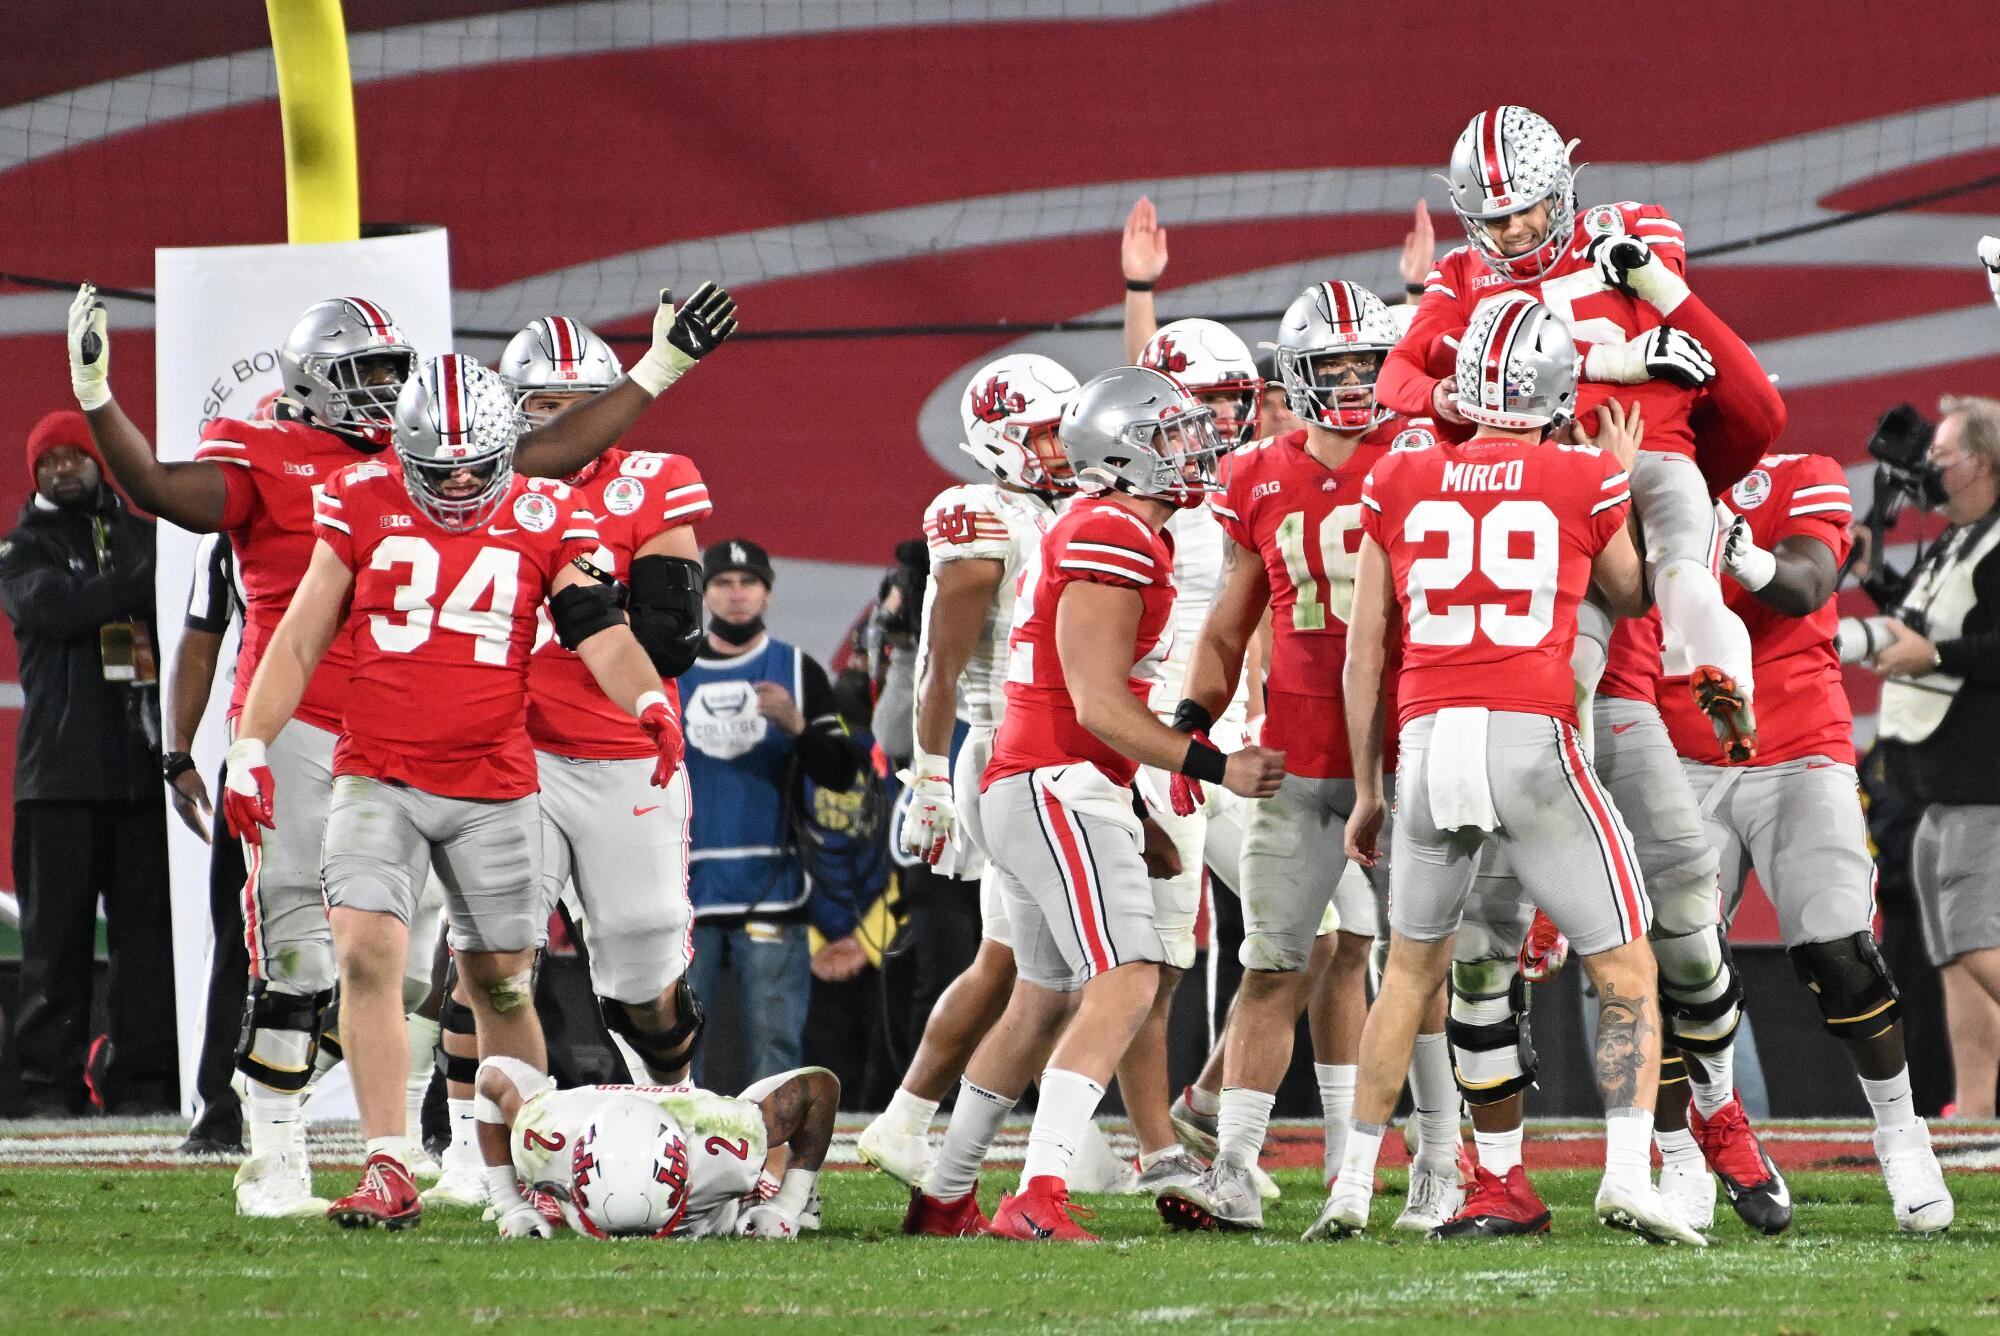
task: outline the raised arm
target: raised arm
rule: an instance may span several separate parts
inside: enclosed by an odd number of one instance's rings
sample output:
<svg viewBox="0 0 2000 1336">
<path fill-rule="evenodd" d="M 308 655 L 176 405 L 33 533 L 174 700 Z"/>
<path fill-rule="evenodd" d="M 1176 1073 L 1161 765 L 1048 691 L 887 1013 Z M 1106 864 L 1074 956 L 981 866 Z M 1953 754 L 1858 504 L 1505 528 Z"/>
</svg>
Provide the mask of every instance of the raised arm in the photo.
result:
<svg viewBox="0 0 2000 1336">
<path fill-rule="evenodd" d="M 1158 329 L 1153 288 L 1167 264 L 1167 232 L 1159 225 L 1155 205 L 1143 195 L 1134 205 L 1125 224 L 1121 248 L 1121 265 L 1126 286 L 1123 336 L 1125 361 L 1129 364 L 1136 364 L 1145 346 Z"/>
</svg>

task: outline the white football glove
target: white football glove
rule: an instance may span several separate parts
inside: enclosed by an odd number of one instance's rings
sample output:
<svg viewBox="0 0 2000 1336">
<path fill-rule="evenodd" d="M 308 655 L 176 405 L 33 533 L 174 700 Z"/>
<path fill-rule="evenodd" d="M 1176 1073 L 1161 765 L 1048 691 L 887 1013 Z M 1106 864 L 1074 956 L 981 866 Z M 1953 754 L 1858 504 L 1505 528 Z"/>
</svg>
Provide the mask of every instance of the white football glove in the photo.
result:
<svg viewBox="0 0 2000 1336">
<path fill-rule="evenodd" d="M 497 1215 L 498 1232 L 503 1239 L 536 1238 L 552 1238 L 556 1232 L 550 1221 L 525 1200 L 506 1208 Z"/>
<path fill-rule="evenodd" d="M 947 758 L 917 751 L 903 777 L 913 796 L 902 823 L 900 844 L 904 853 L 935 866 L 953 834 L 958 820 Z"/>
<path fill-rule="evenodd" d="M 1634 384 L 1659 379 L 1690 389 L 1705 383 L 1714 376 L 1714 364 L 1704 345 L 1684 331 L 1661 326 L 1624 343 L 1591 344 L 1584 358 L 1584 379 L 1601 383 Z"/>
<path fill-rule="evenodd" d="M 84 283 L 80 287 L 69 311 L 67 338 L 73 391 L 80 407 L 87 411 L 101 407 L 113 398 L 108 383 L 109 346 L 107 313 L 92 284 Z"/>
<path fill-rule="evenodd" d="M 768 1241 L 795 1242 L 799 1235 L 799 1223 L 773 1203 L 766 1202 L 751 1208 L 740 1216 L 736 1230 L 740 1236 Z"/>
<path fill-rule="evenodd" d="M 1656 256 L 1645 242 L 1637 237 L 1621 233 L 1599 237 L 1590 244 L 1589 251 L 1600 279 L 1608 286 L 1647 302 L 1662 316 L 1670 314 L 1690 293 L 1685 279 Z"/>
<path fill-rule="evenodd" d="M 1977 255 L 1987 272 L 1987 279 L 1996 304 L 2000 304 L 2000 237 L 1990 236 L 1983 236 L 1977 245 Z"/>
<path fill-rule="evenodd" d="M 736 330 L 736 306 L 728 291 L 711 281 L 705 283 L 677 310 L 670 290 L 662 289 L 653 324 L 653 341 L 647 353 L 627 372 L 630 379 L 656 397 Z"/>
<path fill-rule="evenodd" d="M 1755 544 L 1747 518 L 1729 511 L 1723 558 L 1723 568 L 1743 588 L 1754 593 L 1769 584 L 1776 574 L 1775 555 Z M 1723 509 L 1718 505 L 1719 518 Z"/>
</svg>

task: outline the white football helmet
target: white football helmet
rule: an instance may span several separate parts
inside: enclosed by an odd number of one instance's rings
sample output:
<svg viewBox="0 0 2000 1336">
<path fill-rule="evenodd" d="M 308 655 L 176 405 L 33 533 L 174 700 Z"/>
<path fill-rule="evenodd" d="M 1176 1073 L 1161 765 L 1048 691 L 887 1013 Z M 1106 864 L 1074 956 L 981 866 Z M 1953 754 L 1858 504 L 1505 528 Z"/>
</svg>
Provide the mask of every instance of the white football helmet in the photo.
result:
<svg viewBox="0 0 2000 1336">
<path fill-rule="evenodd" d="M 1217 430 L 1227 445 L 1233 446 L 1255 439 L 1264 383 L 1249 349 L 1233 331 L 1217 321 L 1188 317 L 1160 327 L 1143 349 L 1137 365 L 1169 374 L 1217 412 Z"/>
<path fill-rule="evenodd" d="M 1221 490 L 1220 461 L 1228 449 L 1216 431 L 1214 410 L 1200 403 L 1189 390 L 1167 374 L 1143 367 L 1120 367 L 1099 374 L 1081 388 L 1064 411 L 1059 436 L 1075 473 L 1078 488 L 1089 493 L 1116 490 L 1169 502 L 1187 508 L 1199 505 L 1207 493 Z"/>
<path fill-rule="evenodd" d="M 1064 410 L 1079 388 L 1074 376 L 1053 359 L 1037 354 L 1010 354 L 985 365 L 972 376 L 961 399 L 961 417 L 966 440 L 960 447 L 1003 482 L 1038 491 L 1064 491 L 1073 489 L 1070 466 L 1055 432 Z"/>
<path fill-rule="evenodd" d="M 1455 144 L 1446 181 L 1452 205 L 1472 244 L 1495 272 L 1517 281 L 1540 276 L 1559 258 L 1572 239 L 1576 212 L 1575 173 L 1570 156 L 1577 140 L 1565 142 L 1548 120 L 1523 106 L 1503 105 L 1475 115 Z M 1544 200 L 1550 205 L 1548 233 L 1539 245 L 1520 255 L 1505 255 L 1483 224 L 1533 207 Z"/>
<path fill-rule="evenodd" d="M 1391 415 L 1375 402 L 1375 384 L 1384 361 L 1399 336 L 1387 308 L 1372 292 L 1352 282 L 1338 281 L 1314 284 L 1293 301 L 1282 318 L 1273 357 L 1291 411 L 1301 419 L 1336 432 L 1353 433 L 1367 431 Z M 1333 364 L 1357 355 L 1372 362 L 1372 369 L 1363 378 Z"/>
<path fill-rule="evenodd" d="M 1474 422 L 1511 431 L 1558 427 L 1574 416 L 1580 359 L 1572 336 L 1562 318 L 1524 293 L 1514 293 L 1476 311 L 1460 343 L 1455 368 L 1455 398 L 1460 412 Z"/>
<path fill-rule="evenodd" d="M 685 1138 L 675 1119 L 662 1106 L 636 1095 L 611 1093 L 579 1134 L 572 1148 L 568 1198 L 581 1231 L 593 1238 L 638 1237 L 665 1238 L 680 1224 L 689 1204 L 689 1162 Z"/>
<path fill-rule="evenodd" d="M 378 445 L 389 444 L 397 396 L 415 371 L 416 354 L 386 310 L 367 299 L 349 297 L 322 301 L 308 308 L 297 320 L 277 351 L 284 393 L 302 407 L 316 425 L 364 438 Z"/>
<path fill-rule="evenodd" d="M 582 322 L 566 316 L 537 317 L 510 340 L 500 359 L 499 371 L 512 385 L 531 425 L 539 425 L 553 414 L 527 412 L 526 401 L 537 394 L 591 394 L 610 388 L 623 374 L 623 369 L 609 345 Z"/>
<path fill-rule="evenodd" d="M 499 505 L 512 480 L 512 455 L 526 425 L 509 386 L 500 376 L 469 357 L 453 354 L 430 359 L 404 387 L 395 407 L 394 447 L 400 460 L 407 491 L 418 508 L 447 530 L 466 531 L 483 524 Z M 470 471 L 479 485 L 471 491 L 455 490 L 465 484 L 450 481 L 462 471 Z"/>
</svg>

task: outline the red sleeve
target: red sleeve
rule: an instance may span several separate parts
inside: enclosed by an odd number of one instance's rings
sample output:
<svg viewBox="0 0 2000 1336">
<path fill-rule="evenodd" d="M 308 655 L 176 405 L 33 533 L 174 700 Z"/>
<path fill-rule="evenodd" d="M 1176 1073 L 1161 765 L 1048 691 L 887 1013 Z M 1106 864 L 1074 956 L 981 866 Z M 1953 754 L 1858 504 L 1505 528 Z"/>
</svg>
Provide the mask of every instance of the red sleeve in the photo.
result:
<svg viewBox="0 0 2000 1336">
<path fill-rule="evenodd" d="M 1149 536 L 1140 520 L 1099 510 L 1083 518 L 1063 538 L 1054 563 L 1053 578 L 1057 585 L 1073 581 L 1087 581 L 1135 590 L 1171 582 L 1171 563 L 1160 560 L 1158 539 Z"/>
<path fill-rule="evenodd" d="M 1224 493 L 1211 495 L 1207 503 L 1225 534 L 1234 542 L 1244 548 L 1253 551 L 1258 549 L 1251 532 L 1248 503 L 1251 487 L 1243 469 L 1233 467 L 1230 471 L 1230 481 Z"/>
<path fill-rule="evenodd" d="M 565 488 L 565 494 L 557 496 L 558 510 L 557 534 L 559 542 L 555 571 L 575 560 L 592 561 L 602 543 L 595 516 L 584 503 L 580 493 Z"/>
<path fill-rule="evenodd" d="M 1776 515 L 1772 543 L 1794 536 L 1805 535 L 1825 542 L 1839 563 L 1846 559 L 1851 543 L 1847 528 L 1854 515 L 1846 474 L 1833 459 L 1820 455 L 1806 455 L 1789 462 L 1784 471 L 1791 485 L 1781 502 L 1776 496 L 1766 504 L 1783 507 Z"/>
<path fill-rule="evenodd" d="M 1588 498 L 1591 507 L 1587 526 L 1588 550 L 1594 555 L 1602 551 L 1612 537 L 1627 521 L 1631 507 L 1631 494 L 1628 475 L 1616 456 L 1607 451 L 1599 451 L 1596 470 L 1587 473 L 1595 479 L 1597 484 Z"/>
<path fill-rule="evenodd" d="M 214 419 L 203 428 L 194 459 L 219 464 L 225 487 L 224 515 L 217 529 L 223 531 L 235 531 L 246 526 L 254 507 L 257 489 L 254 474 L 252 434 L 243 423 L 228 419 Z"/>
<path fill-rule="evenodd" d="M 1442 340 L 1462 334 L 1467 323 L 1457 295 L 1447 283 L 1457 277 L 1444 264 L 1432 271 L 1410 328 L 1389 353 L 1376 383 L 1376 402 L 1405 416 L 1428 416 L 1432 410 L 1432 388 L 1456 360 L 1456 351 Z"/>
<path fill-rule="evenodd" d="M 675 453 L 663 456 L 665 462 L 657 482 L 658 496 L 656 514 L 660 522 L 658 532 L 696 523 L 709 517 L 713 511 L 708 489 L 699 471 L 690 459 Z"/>
<path fill-rule="evenodd" d="M 358 557 L 352 537 L 349 515 L 350 469 L 342 469 L 323 487 L 316 490 L 314 500 L 314 531 L 317 537 L 331 547 L 350 571 L 358 569 Z"/>
<path fill-rule="evenodd" d="M 1641 205 L 1629 202 L 1621 206 L 1630 232 L 1646 242 L 1649 248 L 1679 274 L 1686 274 L 1686 243 L 1683 230 L 1664 208 L 1655 204 Z"/>
<path fill-rule="evenodd" d="M 1383 470 L 1381 463 L 1363 479 L 1360 501 L 1361 505 L 1360 526 L 1365 534 L 1386 551 L 1389 545 L 1384 532 L 1385 523 L 1380 503 L 1377 498 L 1377 473 Z"/>
</svg>

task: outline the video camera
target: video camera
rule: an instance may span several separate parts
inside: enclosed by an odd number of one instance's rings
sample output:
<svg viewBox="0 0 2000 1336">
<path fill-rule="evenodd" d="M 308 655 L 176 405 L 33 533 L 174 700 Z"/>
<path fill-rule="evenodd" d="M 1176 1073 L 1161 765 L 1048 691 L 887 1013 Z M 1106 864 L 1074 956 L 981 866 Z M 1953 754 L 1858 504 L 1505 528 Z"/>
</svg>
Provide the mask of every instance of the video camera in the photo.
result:
<svg viewBox="0 0 2000 1336">
<path fill-rule="evenodd" d="M 1882 505 L 1885 493 L 1896 493 L 1927 512 L 1941 507 L 1946 501 L 1940 471 L 1929 461 L 1929 452 L 1937 427 L 1910 404 L 1902 404 L 1883 414 L 1867 444 L 1868 454 L 1878 461 L 1876 503 Z"/>
</svg>

